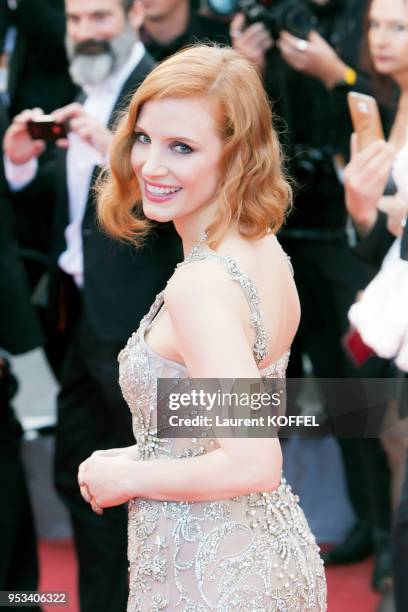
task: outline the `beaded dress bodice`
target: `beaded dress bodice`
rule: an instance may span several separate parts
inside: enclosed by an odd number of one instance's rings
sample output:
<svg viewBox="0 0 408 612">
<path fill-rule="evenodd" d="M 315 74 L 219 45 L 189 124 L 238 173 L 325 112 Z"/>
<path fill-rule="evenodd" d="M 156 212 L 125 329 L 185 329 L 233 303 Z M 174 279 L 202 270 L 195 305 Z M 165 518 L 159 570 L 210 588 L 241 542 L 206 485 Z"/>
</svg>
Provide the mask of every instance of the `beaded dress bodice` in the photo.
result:
<svg viewBox="0 0 408 612">
<path fill-rule="evenodd" d="M 203 502 L 163 502 L 137 498 L 129 501 L 129 537 L 130 591 L 128 612 L 160 611 L 207 612 L 242 612 L 326 610 L 326 588 L 323 567 L 314 538 L 310 531 L 305 518 L 288 484 L 282 479 L 280 486 L 274 492 L 254 493 L 226 500 Z M 161 439 L 156 435 L 157 378 L 171 378 L 177 391 L 188 376 L 186 366 L 156 354 L 145 341 L 145 334 L 164 305 L 164 292 L 161 292 L 119 356 L 121 389 L 131 411 L 139 460 L 158 460 L 169 457 L 183 459 L 211 452 L 219 446 L 216 439 Z M 255 285 L 241 270 L 233 258 L 218 255 L 198 244 L 180 265 L 209 258 L 223 265 L 231 279 L 239 283 L 248 299 L 251 321 L 256 333 L 253 354 L 258 365 L 266 358 L 267 340 Z M 263 377 L 284 378 L 290 351 L 260 372 Z"/>
</svg>

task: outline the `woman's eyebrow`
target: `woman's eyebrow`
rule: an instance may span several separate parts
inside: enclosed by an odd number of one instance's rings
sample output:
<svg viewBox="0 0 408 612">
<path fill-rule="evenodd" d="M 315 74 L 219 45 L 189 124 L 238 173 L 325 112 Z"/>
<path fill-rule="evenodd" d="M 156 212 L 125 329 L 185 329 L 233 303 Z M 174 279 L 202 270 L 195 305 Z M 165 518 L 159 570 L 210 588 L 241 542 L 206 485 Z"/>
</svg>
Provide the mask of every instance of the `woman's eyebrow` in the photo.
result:
<svg viewBox="0 0 408 612">
<path fill-rule="evenodd" d="M 187 136 L 179 135 L 175 136 L 166 136 L 165 140 L 172 141 L 172 140 L 176 140 L 187 141 L 196 145 L 196 146 L 200 146 L 200 143 Z M 136 124 L 134 128 L 135 131 L 140 131 L 146 133 L 148 136 L 148 132 L 144 128 L 139 125 Z"/>
<path fill-rule="evenodd" d="M 186 136 L 179 135 L 177 136 L 170 136 L 165 139 L 167 140 L 178 141 L 189 142 L 195 144 L 196 146 L 200 146 L 200 143 Z"/>
</svg>

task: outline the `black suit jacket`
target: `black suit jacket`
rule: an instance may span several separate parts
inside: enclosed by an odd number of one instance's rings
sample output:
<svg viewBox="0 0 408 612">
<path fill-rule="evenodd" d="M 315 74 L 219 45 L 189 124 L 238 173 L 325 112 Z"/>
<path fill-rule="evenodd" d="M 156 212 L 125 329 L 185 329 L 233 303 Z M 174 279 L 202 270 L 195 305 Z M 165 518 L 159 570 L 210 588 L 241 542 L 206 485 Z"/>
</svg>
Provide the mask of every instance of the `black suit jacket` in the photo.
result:
<svg viewBox="0 0 408 612">
<path fill-rule="evenodd" d="M 380 211 L 375 224 L 368 235 L 358 243 L 354 248 L 357 255 L 372 265 L 379 267 L 392 244 L 396 238 L 389 232 L 387 225 L 387 215 Z M 406 224 L 401 241 L 401 257 L 408 261 L 408 224 Z"/>
<path fill-rule="evenodd" d="M 6 194 L 6 186 L 3 167 L 2 151 L 0 147 L 0 347 L 13 353 L 21 353 L 33 349 L 41 343 L 42 339 L 40 329 L 33 309 L 30 303 L 30 298 L 24 270 L 18 258 L 17 246 L 13 234 L 13 219 L 11 203 Z M 1 142 L 6 126 L 6 113 L 0 102 L 0 140 Z"/>
<path fill-rule="evenodd" d="M 11 23 L 10 16 L 10 10 L 8 6 L 7 0 L 0 0 L 0 53 L 2 53 L 4 46 L 7 30 Z"/>
<path fill-rule="evenodd" d="M 383 259 L 396 238 L 387 230 L 387 216 L 383 212 L 379 212 L 376 223 L 369 233 L 365 238 L 358 242 L 354 249 L 357 255 L 375 267 L 380 267 Z"/>
<path fill-rule="evenodd" d="M 138 325 L 141 318 L 148 310 L 155 296 L 164 286 L 182 257 L 181 242 L 172 224 L 157 225 L 142 250 L 137 250 L 131 245 L 112 240 L 99 229 L 96 214 L 96 204 L 93 188 L 99 169 L 95 167 L 89 192 L 87 205 L 82 225 L 84 264 L 84 287 L 83 294 L 86 316 L 99 337 L 107 341 L 123 342 Z M 62 151 L 56 151 L 56 155 L 26 189 L 14 195 L 17 206 L 27 205 L 27 201 L 40 212 L 43 194 L 53 190 L 55 205 L 52 260 L 53 264 L 50 286 L 50 311 L 54 325 L 58 325 L 58 303 L 60 298 L 63 275 L 56 264 L 66 245 L 64 232 L 69 220 L 66 166 L 66 154 Z M 110 118 L 109 127 L 113 126 L 119 112 L 125 108 L 134 92 L 154 66 L 153 60 L 146 53 L 124 85 Z"/>
<path fill-rule="evenodd" d="M 10 100 L 10 111 L 11 117 L 27 108 L 39 107 L 48 113 L 71 102 L 77 92 L 77 88 L 73 83 L 69 75 L 64 39 L 65 35 L 65 23 L 64 0 L 19 0 L 16 9 L 9 12 L 9 18 L 17 29 L 17 35 L 15 47 L 11 56 L 8 87 Z"/>
</svg>

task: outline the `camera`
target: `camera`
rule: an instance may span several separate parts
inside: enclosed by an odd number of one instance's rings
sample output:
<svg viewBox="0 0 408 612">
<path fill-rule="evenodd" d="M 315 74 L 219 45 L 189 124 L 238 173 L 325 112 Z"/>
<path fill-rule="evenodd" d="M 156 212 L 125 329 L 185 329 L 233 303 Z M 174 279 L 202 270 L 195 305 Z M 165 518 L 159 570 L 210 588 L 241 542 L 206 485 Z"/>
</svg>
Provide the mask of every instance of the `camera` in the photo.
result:
<svg viewBox="0 0 408 612">
<path fill-rule="evenodd" d="M 334 171 L 333 158 L 335 153 L 334 149 L 330 146 L 319 148 L 315 148 L 308 146 L 299 144 L 294 146 L 290 162 L 291 164 L 291 171 L 300 185 L 305 185 L 314 180 L 319 180 L 326 176 L 331 176 Z"/>
<path fill-rule="evenodd" d="M 28 131 L 32 139 L 36 140 L 38 139 L 52 142 L 62 138 L 66 138 L 69 130 L 69 127 L 68 123 L 60 123 L 56 122 L 52 115 L 41 115 L 31 120 L 27 124 Z"/>
<path fill-rule="evenodd" d="M 311 31 L 315 29 L 317 23 L 317 19 L 308 5 L 307 0 L 266 0 L 262 1 L 256 0 L 207 0 L 209 8 L 212 12 L 221 16 L 228 16 L 241 11 L 245 17 L 247 26 L 257 22 L 262 22 L 270 32 L 274 39 L 278 38 L 282 30 L 286 30 L 295 36 L 303 39 L 307 39 Z"/>
</svg>

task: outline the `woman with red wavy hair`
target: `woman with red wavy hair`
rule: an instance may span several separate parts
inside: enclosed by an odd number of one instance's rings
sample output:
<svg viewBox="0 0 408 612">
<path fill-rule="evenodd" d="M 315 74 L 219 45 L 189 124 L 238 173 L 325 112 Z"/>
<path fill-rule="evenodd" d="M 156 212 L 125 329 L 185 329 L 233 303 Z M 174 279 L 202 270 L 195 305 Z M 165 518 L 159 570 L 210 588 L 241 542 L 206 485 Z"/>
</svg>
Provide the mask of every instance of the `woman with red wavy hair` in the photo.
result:
<svg viewBox="0 0 408 612">
<path fill-rule="evenodd" d="M 119 356 L 121 388 L 132 413 L 136 446 L 97 452 L 79 466 L 79 481 L 83 495 L 98 514 L 105 508 L 129 501 L 130 612 L 154 610 L 182 610 L 190 612 L 252 610 L 326 610 L 326 588 L 323 565 L 312 533 L 289 485 L 281 477 L 282 457 L 278 437 L 222 437 L 189 428 L 182 438 L 160 435 L 157 417 L 158 378 L 170 379 L 173 400 L 190 378 L 228 381 L 240 379 L 284 378 L 290 346 L 299 324 L 300 309 L 291 267 L 275 236 L 291 203 L 291 189 L 283 173 L 281 151 L 262 84 L 256 70 L 233 49 L 199 46 L 177 53 L 156 68 L 138 89 L 119 125 L 111 151 L 109 171 L 99 184 L 99 214 L 102 226 L 116 239 L 132 241 L 137 247 L 151 229 L 152 222 L 173 222 L 182 240 L 185 257 Z"/>
</svg>

